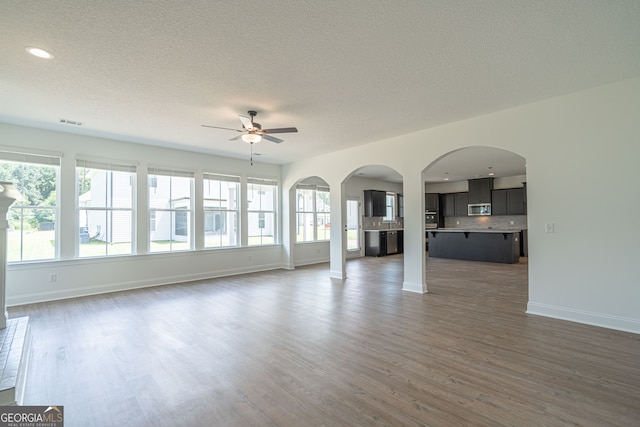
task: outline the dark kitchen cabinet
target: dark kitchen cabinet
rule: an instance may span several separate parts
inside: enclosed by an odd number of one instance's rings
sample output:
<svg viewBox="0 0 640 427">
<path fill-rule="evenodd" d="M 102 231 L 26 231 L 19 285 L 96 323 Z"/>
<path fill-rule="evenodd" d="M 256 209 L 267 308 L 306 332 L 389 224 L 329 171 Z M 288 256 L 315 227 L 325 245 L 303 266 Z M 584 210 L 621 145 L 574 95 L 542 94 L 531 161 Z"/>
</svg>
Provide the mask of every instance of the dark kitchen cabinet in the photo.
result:
<svg viewBox="0 0 640 427">
<path fill-rule="evenodd" d="M 370 231 L 366 230 L 364 234 L 365 234 L 365 256 L 374 256 L 378 257 L 387 255 L 387 236 L 386 231 Z"/>
<path fill-rule="evenodd" d="M 457 217 L 468 216 L 468 208 L 469 200 L 467 191 L 462 193 L 454 193 L 455 203 L 455 216 Z"/>
<path fill-rule="evenodd" d="M 507 195 L 508 190 L 504 189 L 498 190 L 493 190 L 492 195 L 492 205 L 491 207 L 493 216 L 500 215 L 507 215 L 508 210 Z"/>
<path fill-rule="evenodd" d="M 443 203 L 443 216 L 446 217 L 451 217 L 455 216 L 455 198 L 454 193 L 448 193 L 442 195 Z"/>
<path fill-rule="evenodd" d="M 425 211 L 428 211 L 435 212 L 439 211 L 439 193 L 425 193 Z"/>
<path fill-rule="evenodd" d="M 364 190 L 364 217 L 384 217 L 386 214 L 386 192 L 377 190 Z"/>
<path fill-rule="evenodd" d="M 376 257 L 403 253 L 403 230 L 365 230 L 365 255 L 368 256 L 377 256 Z"/>
<path fill-rule="evenodd" d="M 473 179 L 468 181 L 469 192 L 468 195 L 468 204 L 492 203 L 492 199 L 491 199 L 493 187 L 494 178 L 481 178 L 479 179 Z"/>
<path fill-rule="evenodd" d="M 443 217 L 455 217 L 468 216 L 468 192 L 462 192 L 460 193 L 448 193 L 442 195 L 443 205 Z"/>
<path fill-rule="evenodd" d="M 515 188 L 513 189 L 507 189 L 493 190 L 492 195 L 492 215 L 526 215 L 526 203 L 525 188 Z"/>
<path fill-rule="evenodd" d="M 508 215 L 526 215 L 525 189 L 524 188 L 517 188 L 508 190 Z"/>
</svg>

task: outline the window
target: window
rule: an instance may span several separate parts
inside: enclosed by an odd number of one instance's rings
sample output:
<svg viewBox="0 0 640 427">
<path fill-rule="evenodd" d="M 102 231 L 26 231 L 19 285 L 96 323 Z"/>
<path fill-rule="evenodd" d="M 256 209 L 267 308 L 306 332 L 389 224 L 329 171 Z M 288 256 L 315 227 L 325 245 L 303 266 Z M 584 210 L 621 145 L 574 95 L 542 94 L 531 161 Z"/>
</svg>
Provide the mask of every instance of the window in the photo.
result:
<svg viewBox="0 0 640 427">
<path fill-rule="evenodd" d="M 277 243 L 276 234 L 276 212 L 278 186 L 276 181 L 256 178 L 248 178 L 247 191 L 248 215 L 248 245 L 255 245 L 273 244 Z"/>
<path fill-rule="evenodd" d="M 313 185 L 299 184 L 296 189 L 296 211 L 297 225 L 296 242 L 320 241 L 329 240 L 330 236 L 330 195 L 329 188 Z"/>
<path fill-rule="evenodd" d="M 236 177 L 210 174 L 205 173 L 203 183 L 203 192 L 205 248 L 218 247 L 239 246 L 238 231 L 239 205 L 239 186 L 240 178 Z"/>
<path fill-rule="evenodd" d="M 395 193 L 387 192 L 386 195 L 386 214 L 383 218 L 383 221 L 394 221 L 395 219 L 396 207 L 396 197 Z"/>
<path fill-rule="evenodd" d="M 79 242 L 78 257 L 106 256 L 131 254 L 133 250 L 134 196 L 136 165 L 105 163 L 77 159 L 76 164 L 76 176 L 77 182 Z"/>
<path fill-rule="evenodd" d="M 347 250 L 352 251 L 360 250 L 360 224 L 359 199 L 347 199 Z"/>
<path fill-rule="evenodd" d="M 16 200 L 7 213 L 9 225 L 7 232 L 7 262 L 16 262 L 53 259 L 57 257 L 56 231 L 57 201 L 57 188 L 60 157 L 41 155 L 4 152 L 0 152 L 0 181 L 13 183 L 22 196 L 22 199 Z"/>
<path fill-rule="evenodd" d="M 164 252 L 188 250 L 192 250 L 192 196 L 194 180 L 193 172 L 187 172 L 154 168 L 149 168 L 148 175 L 148 190 L 150 252 Z"/>
</svg>

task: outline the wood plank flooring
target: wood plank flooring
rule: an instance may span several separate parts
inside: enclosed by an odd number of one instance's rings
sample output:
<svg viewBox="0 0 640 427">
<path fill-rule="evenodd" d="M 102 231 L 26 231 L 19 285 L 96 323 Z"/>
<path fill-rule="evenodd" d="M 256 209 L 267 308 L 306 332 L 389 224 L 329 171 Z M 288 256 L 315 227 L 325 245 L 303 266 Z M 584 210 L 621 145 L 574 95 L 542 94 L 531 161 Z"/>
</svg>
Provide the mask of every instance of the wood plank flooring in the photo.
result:
<svg viewBox="0 0 640 427">
<path fill-rule="evenodd" d="M 10 317 L 30 316 L 33 340 L 31 364 L 26 385 L 25 405 L 65 405 L 66 426 L 476 426 L 636 426 L 640 425 L 640 336 L 525 314 L 527 298 L 526 263 L 510 265 L 439 259 L 428 259 L 428 295 L 402 292 L 403 259 L 401 255 L 382 258 L 363 258 L 348 261 L 346 281 L 330 279 L 327 264 L 167 286 L 10 308 Z"/>
</svg>

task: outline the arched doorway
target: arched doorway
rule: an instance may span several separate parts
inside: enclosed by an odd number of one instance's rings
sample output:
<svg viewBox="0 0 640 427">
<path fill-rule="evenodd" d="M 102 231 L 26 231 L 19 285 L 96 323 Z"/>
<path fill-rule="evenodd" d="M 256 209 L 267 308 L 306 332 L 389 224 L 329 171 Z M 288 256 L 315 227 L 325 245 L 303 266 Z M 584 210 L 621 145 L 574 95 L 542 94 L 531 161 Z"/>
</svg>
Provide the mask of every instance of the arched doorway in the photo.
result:
<svg viewBox="0 0 640 427">
<path fill-rule="evenodd" d="M 328 262 L 330 255 L 330 233 L 331 221 L 330 186 L 325 180 L 317 176 L 311 176 L 298 181 L 290 191 L 292 215 L 291 243 L 294 248 L 293 253 L 293 266 L 298 266 Z"/>
<path fill-rule="evenodd" d="M 444 154 L 424 169 L 425 207 L 436 219 L 435 224 L 425 224 L 427 259 L 442 258 L 490 262 L 528 264 L 526 181 L 526 159 L 518 154 L 500 148 L 481 146 L 470 146 Z M 514 242 L 511 246 L 504 244 L 504 249 L 497 243 L 488 243 L 499 233 L 502 237 L 500 245 L 509 238 Z M 512 252 L 502 256 L 502 250 Z M 427 284 L 430 276 L 427 271 Z M 426 219 L 430 216 L 425 212 Z"/>
<path fill-rule="evenodd" d="M 344 181 L 344 196 L 346 213 L 345 220 L 346 241 L 345 250 L 345 259 L 351 259 L 366 256 L 402 256 L 402 240 L 399 234 L 403 232 L 404 223 L 403 200 L 403 177 L 396 170 L 384 165 L 367 165 L 355 169 Z M 367 208 L 365 202 L 373 191 L 381 196 L 381 200 L 384 205 L 381 212 L 374 212 Z M 384 247 L 380 247 L 379 233 L 391 234 L 391 244 L 386 239 Z M 376 252 L 376 248 L 372 248 L 370 242 L 377 239 L 380 252 Z"/>
</svg>

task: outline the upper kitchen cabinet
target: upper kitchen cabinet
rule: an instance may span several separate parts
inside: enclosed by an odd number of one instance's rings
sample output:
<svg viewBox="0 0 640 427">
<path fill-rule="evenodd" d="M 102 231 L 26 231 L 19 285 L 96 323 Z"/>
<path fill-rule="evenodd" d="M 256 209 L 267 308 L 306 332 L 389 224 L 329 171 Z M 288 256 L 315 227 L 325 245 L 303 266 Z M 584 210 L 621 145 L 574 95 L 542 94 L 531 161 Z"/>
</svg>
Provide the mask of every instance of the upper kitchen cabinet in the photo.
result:
<svg viewBox="0 0 640 427">
<path fill-rule="evenodd" d="M 492 190 L 492 215 L 526 215 L 526 203 L 525 188 L 514 188 L 512 189 L 508 189 Z"/>
<path fill-rule="evenodd" d="M 455 217 L 468 216 L 468 192 L 462 192 L 460 193 L 448 193 L 442 195 L 443 205 L 443 217 Z"/>
<path fill-rule="evenodd" d="M 397 217 L 402 218 L 404 217 L 404 198 L 403 194 L 399 193 L 398 195 L 397 193 Z"/>
<path fill-rule="evenodd" d="M 454 193 L 455 199 L 455 216 L 457 217 L 468 216 L 469 193 L 464 192 L 462 193 Z"/>
<path fill-rule="evenodd" d="M 468 204 L 473 204 L 492 203 L 492 194 L 494 178 L 481 178 L 479 179 L 473 179 L 468 181 L 468 186 L 469 190 L 468 197 Z"/>
<path fill-rule="evenodd" d="M 448 194 L 444 194 L 441 196 L 443 203 L 443 216 L 446 217 L 451 217 L 455 216 L 455 198 L 454 193 L 446 193 Z"/>
<path fill-rule="evenodd" d="M 425 211 L 435 212 L 439 211 L 439 193 L 425 193 Z"/>
<path fill-rule="evenodd" d="M 508 214 L 513 215 L 526 215 L 526 209 L 525 188 L 516 188 L 508 190 Z"/>
<path fill-rule="evenodd" d="M 386 214 L 386 192 L 377 190 L 364 190 L 364 217 L 384 217 Z"/>
<path fill-rule="evenodd" d="M 507 215 L 508 210 L 507 199 L 507 189 L 501 189 L 497 190 L 492 190 L 492 205 L 491 207 L 493 216 L 500 215 Z"/>
</svg>

